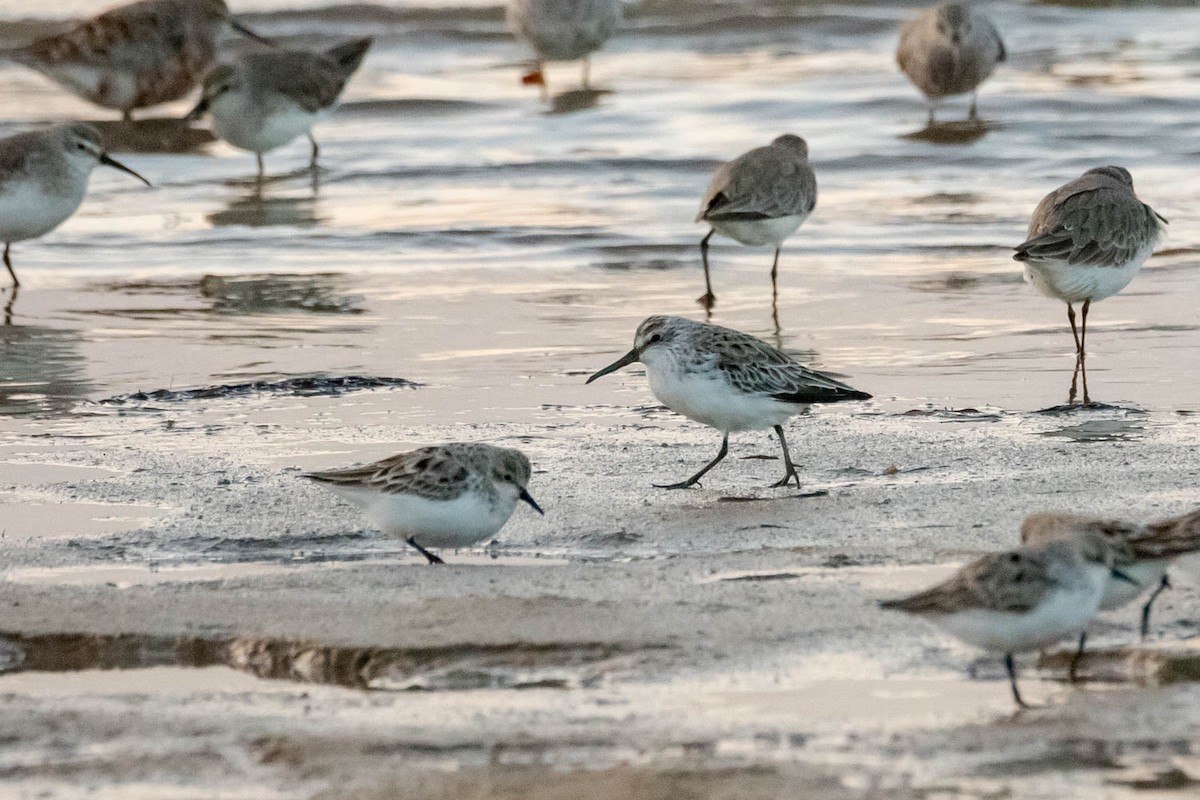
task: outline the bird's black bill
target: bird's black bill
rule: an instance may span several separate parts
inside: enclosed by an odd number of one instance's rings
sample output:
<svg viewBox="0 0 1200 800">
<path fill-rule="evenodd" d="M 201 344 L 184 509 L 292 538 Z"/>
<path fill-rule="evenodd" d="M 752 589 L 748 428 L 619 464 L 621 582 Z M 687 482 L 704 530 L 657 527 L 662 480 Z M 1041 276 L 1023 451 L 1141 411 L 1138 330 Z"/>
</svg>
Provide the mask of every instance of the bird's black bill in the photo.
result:
<svg viewBox="0 0 1200 800">
<path fill-rule="evenodd" d="M 184 118 L 185 121 L 193 122 L 201 119 L 208 110 L 210 105 L 209 98 L 205 96 L 200 99 L 196 105 Z"/>
<path fill-rule="evenodd" d="M 229 24 L 232 29 L 242 35 L 253 40 L 268 46 L 273 47 L 277 46 L 273 40 L 263 37 L 236 20 L 230 19 Z"/>
<path fill-rule="evenodd" d="M 535 511 L 544 516 L 544 512 L 543 510 L 532 496 L 526 489 L 522 489 L 519 498 L 531 506 Z"/>
<path fill-rule="evenodd" d="M 622 368 L 639 360 L 639 354 L 636 347 L 616 361 L 593 374 L 589 377 L 585 383 L 589 384 L 593 381 L 605 375 L 609 374 Z"/>
<path fill-rule="evenodd" d="M 102 153 L 98 159 L 100 163 L 117 169 L 137 178 L 147 186 L 152 188 L 152 184 L 140 174 L 108 156 L 107 154 Z"/>
<path fill-rule="evenodd" d="M 1114 568 L 1111 571 L 1111 576 L 1117 579 L 1137 586 L 1141 585 L 1140 583 L 1122 571 Z"/>
</svg>

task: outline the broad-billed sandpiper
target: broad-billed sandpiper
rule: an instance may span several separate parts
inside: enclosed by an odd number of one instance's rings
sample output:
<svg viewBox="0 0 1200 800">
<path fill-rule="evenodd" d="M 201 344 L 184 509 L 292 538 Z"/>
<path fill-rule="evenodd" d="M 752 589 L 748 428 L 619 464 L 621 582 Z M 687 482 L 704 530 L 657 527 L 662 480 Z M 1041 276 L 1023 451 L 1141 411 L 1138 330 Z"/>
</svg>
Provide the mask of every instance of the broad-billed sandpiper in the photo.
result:
<svg viewBox="0 0 1200 800">
<path fill-rule="evenodd" d="M 992 23 L 981 11 L 971 8 L 967 2 L 942 2 L 921 12 L 919 16 L 903 25 L 897 55 L 898 66 L 929 100 L 929 125 L 935 123 L 935 108 L 942 98 L 968 93 L 972 94 L 969 116 L 971 120 L 977 119 L 976 88 L 990 76 L 997 63 L 1007 60 L 1005 46 Z"/>
<path fill-rule="evenodd" d="M 1056 541 L 1037 546 L 1025 546 L 1011 551 L 986 555 L 963 568 L 948 580 L 928 590 L 906 598 L 881 603 L 882 608 L 900 610 L 929 619 L 963 641 L 986 651 L 1003 654 L 1015 702 L 1023 708 L 1028 707 L 1019 692 L 1013 653 L 1035 650 L 1079 633 L 1097 613 L 1103 595 L 1112 575 L 1131 582 L 1130 578 L 1113 569 L 1113 554 L 1101 539 L 1092 537 Z"/>
<path fill-rule="evenodd" d="M 708 243 L 714 233 L 720 233 L 744 244 L 755 246 L 771 245 L 776 249 L 771 273 L 773 297 L 777 296 L 777 269 L 782 243 L 797 230 L 815 208 L 817 200 L 817 185 L 815 175 L 808 161 L 808 147 L 803 138 L 787 133 L 776 138 L 770 145 L 753 149 L 718 168 L 703 199 L 695 221 L 708 223 L 712 230 L 699 242 L 706 280 L 706 293 L 697 301 L 710 310 L 715 300 L 710 281 L 708 258 Z"/>
<path fill-rule="evenodd" d="M 1142 609 L 1140 620 L 1140 634 L 1144 640 L 1148 633 L 1152 605 L 1162 591 L 1171 586 L 1166 572 L 1175 558 L 1200 551 L 1200 509 L 1185 515 L 1144 524 L 1058 512 L 1044 512 L 1031 515 L 1022 524 L 1021 541 L 1029 545 L 1040 545 L 1056 540 L 1095 536 L 1102 537 L 1113 551 L 1115 568 L 1130 578 L 1132 582 L 1113 577 L 1107 582 L 1100 606 L 1101 612 L 1123 607 L 1153 588 Z M 1080 636 L 1078 648 L 1071 665 L 1071 679 L 1075 678 L 1076 666 L 1085 649 L 1087 635 L 1085 630 Z"/>
<path fill-rule="evenodd" d="M 452 443 L 415 449 L 368 465 L 306 474 L 302 476 L 317 481 L 360 508 L 369 521 L 385 535 L 401 538 L 427 558 L 430 564 L 445 563 L 426 548 L 460 548 L 481 542 L 495 535 L 510 518 L 519 499 L 527 503 L 540 514 L 544 513 L 526 488 L 531 475 L 530 461 L 520 451 L 475 443 Z"/>
<path fill-rule="evenodd" d="M 120 110 L 126 120 L 131 119 L 133 110 L 177 100 L 190 92 L 214 62 L 217 36 L 223 24 L 258 41 L 266 41 L 231 17 L 225 0 L 142 0 L 107 11 L 65 32 L 1 54 L 34 69 L 98 106 Z"/>
<path fill-rule="evenodd" d="M 14 290 L 20 285 L 8 253 L 12 243 L 39 237 L 55 229 L 78 209 L 85 197 L 91 173 L 97 165 L 104 164 L 125 172 L 150 185 L 144 177 L 108 156 L 104 151 L 101 135 L 97 129 L 85 123 L 69 123 L 55 126 L 45 130 L 21 133 L 0 140 L 0 239 L 5 243 L 3 260 L 12 278 Z"/>
<path fill-rule="evenodd" d="M 801 365 L 784 352 L 752 336 L 731 329 L 672 316 L 648 316 L 636 331 L 634 349 L 588 378 L 587 383 L 637 361 L 645 365 L 654 397 L 674 412 L 723 432 L 723 441 L 716 458 L 687 480 L 657 488 L 678 489 L 691 487 L 727 455 L 729 432 L 773 428 L 780 441 L 786 474 L 773 487 L 785 486 L 794 478 L 798 487 L 801 481 L 790 456 L 782 424 L 812 404 L 870 399 L 870 395 Z"/>
<path fill-rule="evenodd" d="M 316 170 L 319 147 L 311 132 L 312 126 L 333 110 L 347 81 L 360 65 L 373 40 L 368 37 L 339 44 L 322 53 L 302 51 L 273 51 L 249 54 L 232 63 L 219 65 L 205 78 L 201 100 L 188 115 L 188 119 L 199 119 L 206 111 L 212 114 L 214 135 L 241 149 L 256 153 L 259 179 L 263 176 L 263 153 L 285 145 L 304 134 L 312 144 L 310 167 Z"/>
<path fill-rule="evenodd" d="M 510 0 L 506 12 L 507 23 L 512 32 L 531 47 L 535 54 L 535 66 L 533 71 L 522 78 L 523 83 L 540 85 L 544 97 L 548 92 L 544 72 L 545 62 L 582 60 L 582 89 L 590 89 L 590 54 L 602 46 L 618 28 L 623 16 L 620 0 Z"/>
<path fill-rule="evenodd" d="M 1086 353 L 1086 323 L 1090 305 L 1118 293 L 1129 283 L 1152 253 L 1167 220 L 1137 198 L 1130 173 L 1118 165 L 1092 169 L 1044 197 L 1034 211 L 1026 241 L 1016 247 L 1014 259 L 1025 264 L 1025 278 L 1046 295 L 1066 302 L 1077 353 L 1082 358 Z M 1073 303 L 1082 302 L 1082 326 L 1077 330 Z"/>
</svg>

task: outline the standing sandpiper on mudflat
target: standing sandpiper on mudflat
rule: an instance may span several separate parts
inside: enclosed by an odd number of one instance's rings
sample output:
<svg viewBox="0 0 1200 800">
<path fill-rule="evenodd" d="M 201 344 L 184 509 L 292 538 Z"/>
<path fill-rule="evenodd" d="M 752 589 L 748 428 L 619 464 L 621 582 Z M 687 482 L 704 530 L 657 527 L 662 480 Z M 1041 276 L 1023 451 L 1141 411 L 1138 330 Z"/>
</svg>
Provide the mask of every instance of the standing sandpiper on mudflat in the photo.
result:
<svg viewBox="0 0 1200 800">
<path fill-rule="evenodd" d="M 992 23 L 982 12 L 972 9 L 967 2 L 943 2 L 920 12 L 919 16 L 903 26 L 897 54 L 897 64 L 929 101 L 929 124 L 934 125 L 936 106 L 942 98 L 968 93 L 972 94 L 969 119 L 977 120 L 976 89 L 993 71 L 997 63 L 1007 60 L 1005 46 Z"/>
<path fill-rule="evenodd" d="M 727 455 L 729 432 L 773 428 L 780 441 L 786 473 L 773 487 L 784 487 L 794 478 L 798 487 L 801 481 L 790 456 L 782 424 L 792 416 L 806 410 L 810 404 L 870 399 L 871 395 L 861 392 L 824 374 L 804 367 L 784 352 L 752 336 L 731 329 L 672 316 L 651 316 L 643 321 L 636 332 L 633 350 L 588 378 L 587 383 L 637 361 L 645 365 L 654 397 L 674 412 L 723 432 L 723 441 L 716 458 L 689 479 L 669 485 L 654 484 L 659 488 L 678 489 L 691 487 Z"/>
<path fill-rule="evenodd" d="M 1025 242 L 1017 246 L 1014 260 L 1025 263 L 1025 278 L 1046 295 L 1066 302 L 1077 354 L 1081 358 L 1086 355 L 1086 324 L 1090 304 L 1117 294 L 1129 283 L 1152 253 L 1167 220 L 1137 198 L 1130 173 L 1120 166 L 1107 166 L 1092 169 L 1044 197 L 1034 211 Z M 1073 303 L 1082 302 L 1082 326 L 1077 330 Z"/>
<path fill-rule="evenodd" d="M 1123 607 L 1153 588 L 1141 611 L 1140 634 L 1143 641 L 1148 634 L 1152 605 L 1162 591 L 1171 587 L 1166 571 L 1175 558 L 1200 551 L 1200 509 L 1181 516 L 1144 524 L 1058 512 L 1044 512 L 1031 515 L 1021 524 L 1021 539 L 1024 544 L 1039 545 L 1057 540 L 1096 536 L 1103 538 L 1112 549 L 1115 568 L 1130 578 L 1132 582 L 1113 577 L 1107 582 L 1100 606 L 1100 611 L 1114 610 Z M 1077 665 L 1084 652 L 1087 635 L 1085 630 L 1080 636 L 1077 650 L 1070 664 L 1070 678 L 1075 681 Z"/>
<path fill-rule="evenodd" d="M 620 0 L 510 0 L 506 10 L 507 24 L 514 35 L 528 43 L 535 53 L 534 70 L 522 78 L 523 83 L 540 85 L 543 97 L 549 95 L 544 72 L 545 62 L 582 60 L 582 89 L 590 90 L 590 53 L 600 48 L 616 30 L 623 18 Z"/>
<path fill-rule="evenodd" d="M 770 145 L 753 149 L 717 168 L 694 221 L 708 223 L 712 228 L 700 243 L 707 292 L 697 301 L 710 310 L 715 301 L 709 274 L 708 243 L 714 233 L 720 233 L 744 244 L 755 246 L 772 245 L 775 249 L 771 275 L 774 301 L 777 297 L 777 269 L 782 243 L 796 231 L 814 210 L 817 200 L 817 180 L 808 160 L 808 147 L 804 139 L 787 133 L 776 138 Z"/>
<path fill-rule="evenodd" d="M 259 179 L 263 178 L 263 154 L 306 134 L 312 146 L 310 168 L 316 170 L 319 147 L 311 132 L 312 126 L 324 116 L 332 112 L 345 84 L 360 65 L 372 42 L 369 37 L 339 44 L 322 53 L 302 51 L 275 51 L 249 54 L 232 63 L 218 66 L 205 78 L 201 100 L 188 115 L 188 119 L 198 119 L 206 112 L 212 112 L 214 134 L 234 146 L 256 153 Z"/>
<path fill-rule="evenodd" d="M 143 0 L 106 11 L 70 30 L 0 54 L 32 68 L 96 105 L 121 111 L 126 120 L 131 119 L 133 110 L 177 100 L 187 94 L 209 69 L 215 57 L 217 35 L 224 24 L 255 40 L 266 41 L 232 18 L 224 0 Z"/>
<path fill-rule="evenodd" d="M 302 475 L 324 485 L 358 507 L 384 535 L 401 538 L 434 564 L 445 563 L 426 548 L 459 548 L 481 542 L 495 535 L 510 518 L 519 499 L 527 503 L 540 514 L 544 513 L 526 488 L 532 472 L 529 460 L 520 451 L 475 443 L 449 443 L 406 452 L 372 464 Z"/>
<path fill-rule="evenodd" d="M 1028 708 L 1018 689 L 1014 653 L 1035 650 L 1081 632 L 1098 611 L 1107 584 L 1114 575 L 1123 580 L 1133 580 L 1113 568 L 1113 554 L 1100 538 L 1056 540 L 1040 546 L 1027 546 L 1007 552 L 991 554 L 974 561 L 945 582 L 910 597 L 880 603 L 882 608 L 899 610 L 927 618 L 965 642 L 986 651 L 1003 654 L 1014 700 L 1021 708 Z"/>
<path fill-rule="evenodd" d="M 104 151 L 101 135 L 93 126 L 83 123 L 60 124 L 45 130 L 17 134 L 0 140 L 0 238 L 4 243 L 3 260 L 12 278 L 14 291 L 20 284 L 10 259 L 9 250 L 12 243 L 39 237 L 56 228 L 77 210 L 85 197 L 91 172 L 99 164 L 105 164 L 127 173 L 150 185 L 145 178 L 107 155 Z"/>
</svg>

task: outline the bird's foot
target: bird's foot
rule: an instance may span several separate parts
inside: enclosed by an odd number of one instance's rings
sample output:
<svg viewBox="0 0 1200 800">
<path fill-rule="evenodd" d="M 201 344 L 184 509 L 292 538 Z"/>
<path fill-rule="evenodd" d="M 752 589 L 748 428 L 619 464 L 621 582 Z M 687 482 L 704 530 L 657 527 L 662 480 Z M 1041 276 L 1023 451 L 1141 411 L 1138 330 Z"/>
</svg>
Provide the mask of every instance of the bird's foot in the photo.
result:
<svg viewBox="0 0 1200 800">
<path fill-rule="evenodd" d="M 656 488 L 670 490 L 687 489 L 699 485 L 699 482 L 695 480 L 686 480 L 684 481 L 672 484 L 651 484 Z"/>
<path fill-rule="evenodd" d="M 795 479 L 796 488 L 799 489 L 801 485 L 800 477 L 794 468 L 789 468 L 784 477 L 780 480 L 770 485 L 770 488 L 780 488 L 788 486 L 792 479 Z"/>
<path fill-rule="evenodd" d="M 706 310 L 711 310 L 715 304 L 716 297 L 712 292 L 707 292 L 698 298 L 696 302 Z"/>
</svg>

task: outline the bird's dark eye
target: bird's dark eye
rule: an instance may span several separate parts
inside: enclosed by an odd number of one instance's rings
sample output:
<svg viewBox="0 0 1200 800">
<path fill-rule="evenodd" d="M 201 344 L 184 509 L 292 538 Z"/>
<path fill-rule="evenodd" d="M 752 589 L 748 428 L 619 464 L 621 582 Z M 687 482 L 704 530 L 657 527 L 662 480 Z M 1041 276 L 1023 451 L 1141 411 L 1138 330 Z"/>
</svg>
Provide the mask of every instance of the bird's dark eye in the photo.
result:
<svg viewBox="0 0 1200 800">
<path fill-rule="evenodd" d="M 77 144 L 77 149 L 81 150 L 86 150 L 86 146 L 82 144 Z"/>
<path fill-rule="evenodd" d="M 662 338 L 661 334 L 656 333 L 651 337 L 649 341 L 651 344 L 661 342 Z"/>
</svg>

